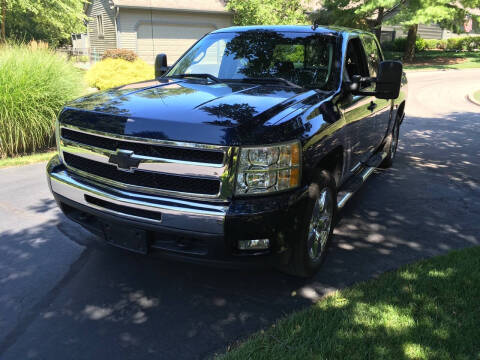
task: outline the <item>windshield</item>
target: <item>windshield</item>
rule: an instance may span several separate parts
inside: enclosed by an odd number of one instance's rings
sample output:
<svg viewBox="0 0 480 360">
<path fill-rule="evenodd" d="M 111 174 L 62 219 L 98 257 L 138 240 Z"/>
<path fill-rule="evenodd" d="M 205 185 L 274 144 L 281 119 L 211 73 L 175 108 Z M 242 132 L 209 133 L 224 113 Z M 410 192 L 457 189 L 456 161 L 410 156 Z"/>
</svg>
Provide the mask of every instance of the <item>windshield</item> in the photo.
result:
<svg viewBox="0 0 480 360">
<path fill-rule="evenodd" d="M 302 87 L 329 90 L 335 90 L 337 82 L 339 64 L 337 52 L 337 37 L 305 33 L 291 33 L 266 30 L 253 30 L 236 33 L 217 33 L 208 35 L 191 48 L 174 66 L 166 76 L 178 76 L 188 74 L 195 74 L 210 75 L 224 81 L 285 80 L 283 84 L 288 85 L 289 82 Z"/>
</svg>

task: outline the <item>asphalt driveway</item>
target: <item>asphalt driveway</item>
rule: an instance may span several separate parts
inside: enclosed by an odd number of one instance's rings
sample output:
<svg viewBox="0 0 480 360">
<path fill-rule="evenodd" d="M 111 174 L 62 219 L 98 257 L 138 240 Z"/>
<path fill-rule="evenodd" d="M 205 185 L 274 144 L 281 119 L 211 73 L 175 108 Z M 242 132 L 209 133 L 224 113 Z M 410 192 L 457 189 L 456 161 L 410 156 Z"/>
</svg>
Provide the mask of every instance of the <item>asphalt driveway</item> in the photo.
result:
<svg viewBox="0 0 480 360">
<path fill-rule="evenodd" d="M 410 262 L 461 248 L 480 244 L 480 107 L 468 102 L 464 96 L 478 86 L 479 70 L 409 73 L 410 95 L 407 107 L 407 116 L 401 131 L 400 147 L 394 167 L 386 171 L 378 171 L 346 206 L 322 271 L 312 280 L 299 280 L 268 270 L 230 270 L 156 260 L 134 255 L 96 243 L 90 235 L 61 215 L 48 191 L 42 164 L 0 170 L 0 359 L 186 359 L 203 358 L 224 350 L 226 346 L 260 328 L 269 326 L 279 317 L 306 306 L 328 292 L 372 277 Z"/>
</svg>

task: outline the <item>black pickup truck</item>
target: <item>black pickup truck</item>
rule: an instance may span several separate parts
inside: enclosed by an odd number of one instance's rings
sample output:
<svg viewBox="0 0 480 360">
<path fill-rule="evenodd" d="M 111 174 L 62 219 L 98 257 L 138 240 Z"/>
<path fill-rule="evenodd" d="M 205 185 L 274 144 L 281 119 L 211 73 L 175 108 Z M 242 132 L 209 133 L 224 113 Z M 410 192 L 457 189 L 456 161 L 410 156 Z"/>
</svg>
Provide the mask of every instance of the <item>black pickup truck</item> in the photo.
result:
<svg viewBox="0 0 480 360">
<path fill-rule="evenodd" d="M 247 263 L 268 264 L 297 276 L 311 276 L 319 269 L 332 233 L 338 211 L 376 168 L 390 166 L 396 153 L 400 126 L 404 117 L 407 82 L 400 62 L 384 61 L 379 43 L 372 34 L 351 29 L 310 26 L 254 26 L 225 28 L 208 34 L 191 47 L 178 61 L 168 68 L 165 54 L 158 55 L 155 63 L 156 78 L 83 97 L 68 104 L 60 113 L 56 127 L 58 154 L 47 164 L 48 181 L 54 197 L 66 216 L 79 223 L 111 244 L 144 254 L 168 255 L 186 259 L 227 264 Z"/>
</svg>

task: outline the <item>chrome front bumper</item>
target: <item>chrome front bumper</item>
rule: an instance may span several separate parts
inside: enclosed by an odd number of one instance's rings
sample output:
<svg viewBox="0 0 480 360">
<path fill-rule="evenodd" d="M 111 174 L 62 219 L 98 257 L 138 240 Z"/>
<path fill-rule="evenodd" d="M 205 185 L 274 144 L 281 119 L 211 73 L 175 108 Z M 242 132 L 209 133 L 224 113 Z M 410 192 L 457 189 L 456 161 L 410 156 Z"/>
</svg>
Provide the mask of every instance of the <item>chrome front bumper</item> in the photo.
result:
<svg viewBox="0 0 480 360">
<path fill-rule="evenodd" d="M 74 175 L 66 171 L 57 156 L 51 160 L 47 166 L 48 179 L 52 192 L 74 202 L 90 208 L 123 218 L 143 222 L 169 230 L 177 230 L 216 235 L 224 235 L 224 226 L 228 205 L 222 204 L 209 204 L 193 201 L 174 199 L 160 196 L 134 193 L 109 187 Z M 129 214 L 103 207 L 88 200 L 92 198 L 114 205 L 115 208 L 136 209 L 161 214 L 160 220 L 136 215 Z"/>
</svg>

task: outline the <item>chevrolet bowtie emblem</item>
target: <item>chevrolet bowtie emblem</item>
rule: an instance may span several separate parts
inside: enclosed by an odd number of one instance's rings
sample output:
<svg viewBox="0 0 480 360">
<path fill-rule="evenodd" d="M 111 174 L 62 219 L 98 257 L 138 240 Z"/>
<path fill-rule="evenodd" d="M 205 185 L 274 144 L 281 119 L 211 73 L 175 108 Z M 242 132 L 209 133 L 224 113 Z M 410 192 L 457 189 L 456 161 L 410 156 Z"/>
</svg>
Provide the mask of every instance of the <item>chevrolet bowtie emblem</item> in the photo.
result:
<svg viewBox="0 0 480 360">
<path fill-rule="evenodd" d="M 117 150 L 115 154 L 110 155 L 109 162 L 116 165 L 119 170 L 130 172 L 134 172 L 132 171 L 139 166 L 140 160 L 133 157 L 134 153 L 133 151 L 123 150 Z"/>
</svg>

